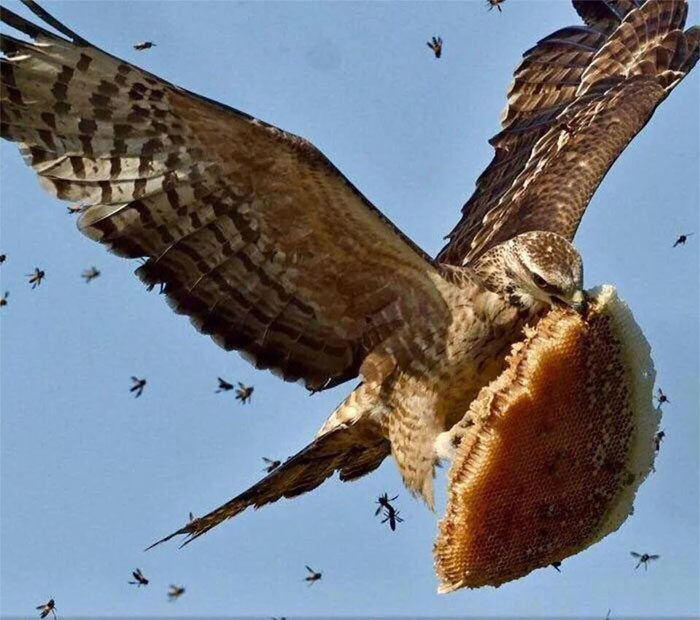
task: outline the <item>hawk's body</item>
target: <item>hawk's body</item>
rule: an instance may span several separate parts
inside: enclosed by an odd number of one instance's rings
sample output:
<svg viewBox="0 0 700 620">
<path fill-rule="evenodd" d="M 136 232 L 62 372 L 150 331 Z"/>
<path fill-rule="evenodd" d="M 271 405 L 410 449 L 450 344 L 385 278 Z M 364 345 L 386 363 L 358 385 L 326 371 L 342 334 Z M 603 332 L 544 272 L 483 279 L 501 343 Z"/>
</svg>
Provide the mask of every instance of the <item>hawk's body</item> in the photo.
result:
<svg viewBox="0 0 700 620">
<path fill-rule="evenodd" d="M 123 257 L 145 259 L 137 274 L 149 286 L 160 285 L 171 307 L 224 348 L 237 350 L 256 365 L 317 391 L 357 377 L 363 381 L 327 420 L 314 442 L 237 498 L 178 531 L 195 537 L 250 505 L 257 506 L 312 489 L 336 471 L 347 481 L 373 470 L 391 452 L 409 488 L 432 502 L 432 466 L 459 439 L 468 405 L 477 391 L 501 370 L 505 353 L 520 336 L 522 325 L 551 303 L 562 302 L 583 310 L 581 261 L 571 241 L 592 194 L 616 158 L 650 118 L 654 110 L 697 61 L 700 38 L 697 27 L 683 32 L 687 6 L 683 0 L 572 0 L 587 25 L 560 29 L 526 52 L 509 93 L 501 132 L 491 140 L 496 152 L 438 259 L 431 259 L 395 227 L 312 144 L 246 114 L 180 88 L 94 47 L 31 0 L 22 0 L 33 13 L 64 36 L 58 36 L 8 10 L 2 10 L 2 21 L 34 41 L 2 36 L 2 137 L 18 143 L 23 157 L 55 196 L 81 205 L 80 231 Z"/>
</svg>

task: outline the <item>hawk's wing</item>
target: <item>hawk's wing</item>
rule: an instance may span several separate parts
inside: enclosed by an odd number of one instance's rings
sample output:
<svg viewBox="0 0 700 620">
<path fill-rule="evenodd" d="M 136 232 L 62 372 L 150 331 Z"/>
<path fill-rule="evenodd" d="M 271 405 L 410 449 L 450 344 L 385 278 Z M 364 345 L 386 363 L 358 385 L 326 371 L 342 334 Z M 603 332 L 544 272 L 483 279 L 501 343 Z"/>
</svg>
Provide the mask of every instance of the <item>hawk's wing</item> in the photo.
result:
<svg viewBox="0 0 700 620">
<path fill-rule="evenodd" d="M 189 315 L 194 325 L 226 349 L 239 349 L 259 367 L 272 369 L 288 380 L 303 379 L 308 387 L 316 389 L 354 377 L 366 352 L 396 327 L 414 316 L 443 312 L 446 307 L 433 286 L 437 275 L 431 260 L 403 235 L 311 144 L 236 110 L 188 92 L 92 46 L 30 0 L 22 0 L 37 15 L 68 38 L 59 37 L 6 9 L 2 10 L 2 21 L 32 38 L 33 44 L 2 36 L 2 137 L 17 142 L 26 161 L 39 175 L 43 186 L 60 198 L 83 204 L 79 229 L 121 256 L 147 258 L 136 274 L 149 285 L 161 285 L 174 311 Z"/>
<path fill-rule="evenodd" d="M 683 33 L 687 7 L 683 0 L 649 0 L 638 8 L 633 0 L 574 0 L 575 6 L 588 25 L 568 27 L 551 34 L 525 53 L 508 93 L 508 104 L 502 119 L 502 131 L 491 139 L 496 155 L 477 181 L 477 189 L 462 209 L 463 217 L 449 236 L 450 240 L 438 256 L 438 261 L 457 264 L 473 261 L 491 247 L 516 235 L 533 230 L 554 231 L 572 240 L 589 200 L 616 158 L 648 121 L 657 106 L 692 68 L 698 59 L 700 31 L 696 26 Z"/>
</svg>

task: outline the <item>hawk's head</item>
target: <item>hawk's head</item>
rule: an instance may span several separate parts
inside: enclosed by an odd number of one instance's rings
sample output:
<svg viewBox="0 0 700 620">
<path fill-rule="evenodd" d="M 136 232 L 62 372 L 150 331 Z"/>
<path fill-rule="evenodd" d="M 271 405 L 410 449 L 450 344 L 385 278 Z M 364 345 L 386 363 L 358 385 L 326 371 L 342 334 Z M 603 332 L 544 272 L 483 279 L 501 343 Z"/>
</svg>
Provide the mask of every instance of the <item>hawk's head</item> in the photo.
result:
<svg viewBox="0 0 700 620">
<path fill-rule="evenodd" d="M 518 235 L 488 251 L 481 259 L 478 271 L 487 275 L 487 286 L 506 296 L 515 304 L 528 308 L 538 303 L 549 304 L 563 303 L 582 313 L 587 308 L 583 289 L 583 269 L 580 255 L 570 242 L 556 233 L 543 231 L 533 231 Z"/>
</svg>

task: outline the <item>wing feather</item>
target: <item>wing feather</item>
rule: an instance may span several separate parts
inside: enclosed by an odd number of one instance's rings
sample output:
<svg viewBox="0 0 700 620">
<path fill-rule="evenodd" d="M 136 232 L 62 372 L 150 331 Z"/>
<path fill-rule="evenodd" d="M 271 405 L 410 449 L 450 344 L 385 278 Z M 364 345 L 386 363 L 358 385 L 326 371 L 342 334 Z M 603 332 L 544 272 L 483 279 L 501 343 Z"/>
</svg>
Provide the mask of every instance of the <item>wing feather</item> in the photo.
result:
<svg viewBox="0 0 700 620">
<path fill-rule="evenodd" d="M 3 8 L 1 21 L 34 39 L 30 42 L 2 35 L 2 137 L 19 143 L 20 151 L 45 188 L 59 198 L 83 205 L 79 230 L 121 256 L 147 259 L 136 273 L 149 287 L 160 285 L 171 307 L 226 349 L 238 349 L 259 368 L 269 368 L 288 380 L 303 380 L 309 388 L 318 389 L 356 376 L 369 347 L 414 315 L 445 312 L 445 305 L 435 286 L 437 275 L 433 261 L 402 234 L 310 143 L 241 112 L 186 91 L 94 47 L 29 0 L 23 0 L 30 10 L 69 39 L 58 36 Z"/>
<path fill-rule="evenodd" d="M 574 4 L 586 21 L 594 26 L 565 28 L 545 38 L 525 54 L 508 95 L 508 105 L 502 120 L 503 130 L 491 140 L 496 152 L 492 162 L 478 180 L 476 191 L 463 208 L 463 217 L 449 236 L 450 240 L 438 256 L 438 261 L 461 265 L 473 261 L 491 247 L 518 234 L 534 230 L 554 231 L 572 240 L 590 199 L 611 166 L 627 145 L 649 120 L 655 109 L 698 61 L 698 28 L 683 31 L 688 5 L 682 0 L 650 0 L 638 7 L 636 2 L 613 3 L 596 1 Z"/>
</svg>

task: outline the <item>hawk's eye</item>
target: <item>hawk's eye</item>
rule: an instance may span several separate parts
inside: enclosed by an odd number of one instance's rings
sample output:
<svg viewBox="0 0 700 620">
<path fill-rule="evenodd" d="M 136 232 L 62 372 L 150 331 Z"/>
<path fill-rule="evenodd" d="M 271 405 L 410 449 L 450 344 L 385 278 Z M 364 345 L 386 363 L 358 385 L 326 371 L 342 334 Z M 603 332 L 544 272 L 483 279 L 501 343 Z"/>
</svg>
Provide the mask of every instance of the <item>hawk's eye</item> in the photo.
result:
<svg viewBox="0 0 700 620">
<path fill-rule="evenodd" d="M 546 280 L 539 275 L 535 273 L 533 273 L 533 279 L 535 283 L 539 288 L 543 288 L 547 286 L 548 284 Z"/>
</svg>

